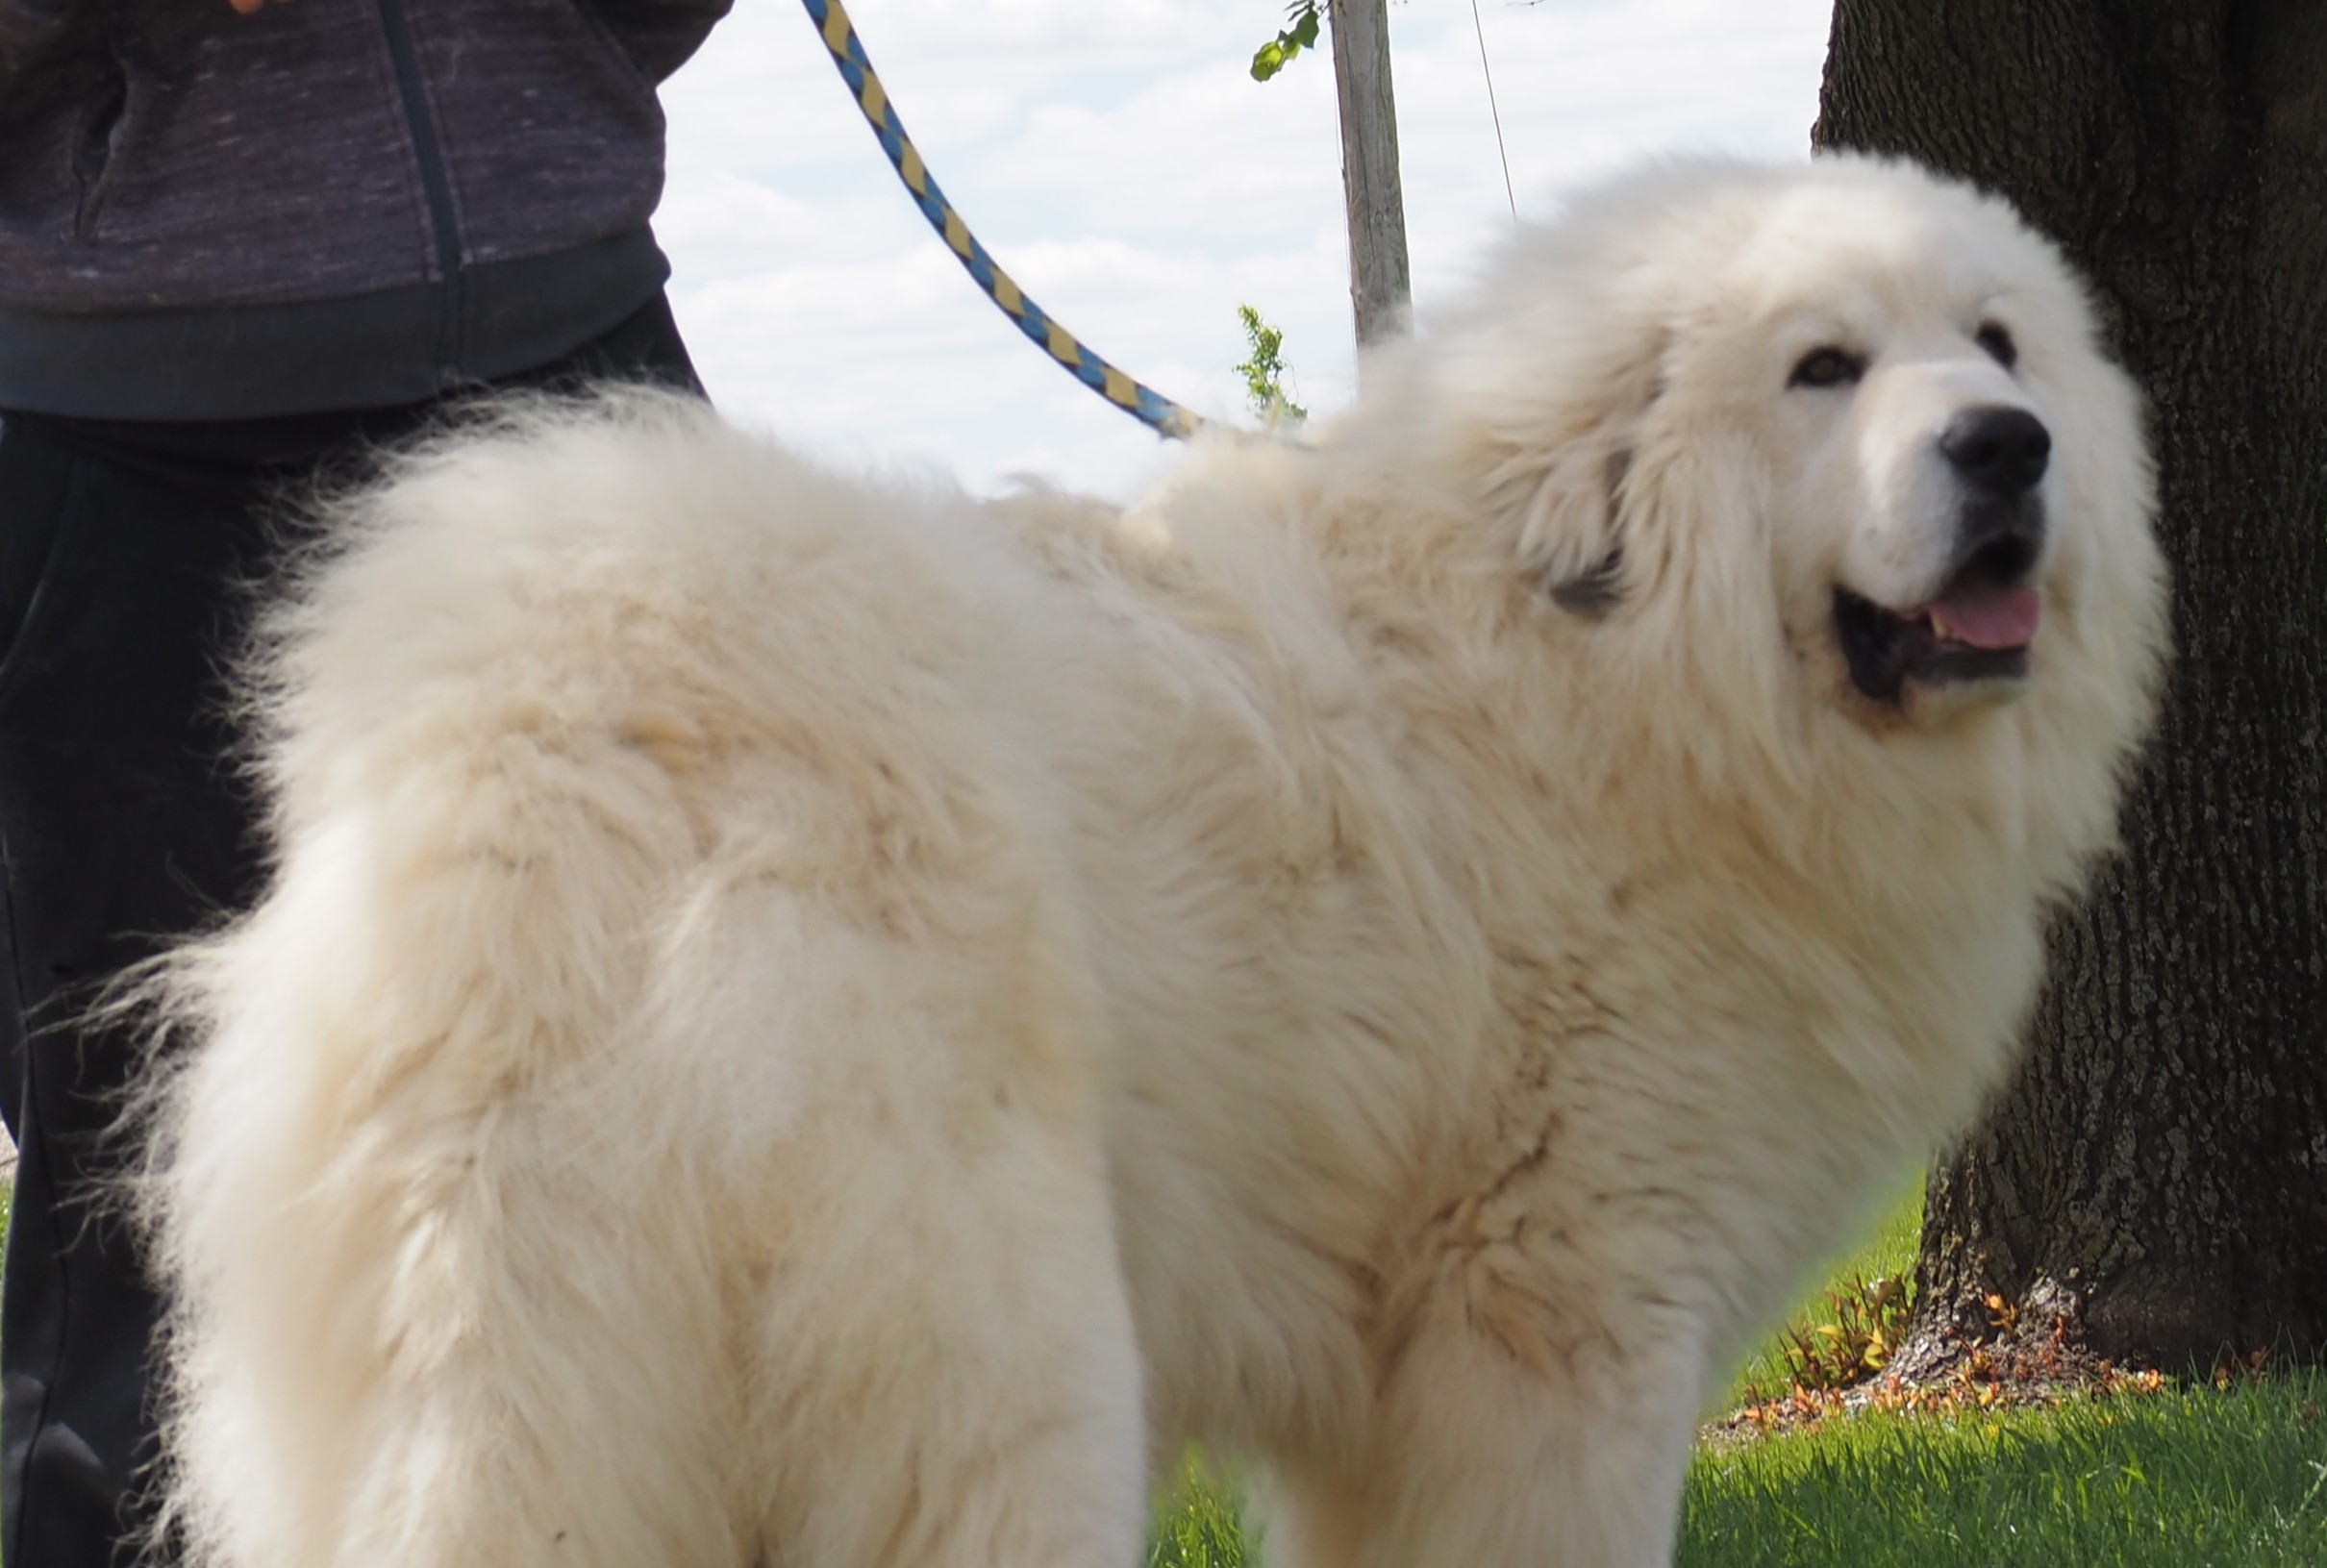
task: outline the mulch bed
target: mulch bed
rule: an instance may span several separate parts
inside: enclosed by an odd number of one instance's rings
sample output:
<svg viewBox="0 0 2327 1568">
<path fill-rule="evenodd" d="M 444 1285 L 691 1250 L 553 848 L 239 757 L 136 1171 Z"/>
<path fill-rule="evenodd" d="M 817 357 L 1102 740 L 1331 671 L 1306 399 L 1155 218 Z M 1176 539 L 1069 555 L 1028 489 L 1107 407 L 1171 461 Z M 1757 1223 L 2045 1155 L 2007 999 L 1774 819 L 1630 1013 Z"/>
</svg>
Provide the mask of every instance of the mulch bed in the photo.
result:
<svg viewBox="0 0 2327 1568">
<path fill-rule="evenodd" d="M 1958 1415 L 2015 1409 L 2047 1408 L 2161 1391 L 2176 1385 L 2158 1370 L 2131 1371 L 2101 1363 L 2088 1373 L 2039 1372 L 2020 1364 L 2002 1369 L 1991 1360 L 1966 1359 L 1955 1377 L 1933 1383 L 1911 1383 L 1893 1374 L 1843 1389 L 1810 1389 L 1797 1385 L 1781 1397 L 1743 1406 L 1707 1429 L 1707 1434 L 1733 1439 L 1816 1428 L 1832 1418 L 1873 1412 L 1913 1414 Z"/>
<path fill-rule="evenodd" d="M 1899 1364 L 1913 1363 L 1913 1373 L 1891 1370 L 1845 1387 L 1813 1388 L 1797 1383 L 1782 1395 L 1747 1405 L 1704 1429 L 1706 1438 L 1733 1441 L 1814 1428 L 1832 1419 L 1869 1412 L 1951 1415 L 2061 1406 L 2167 1391 L 2184 1385 L 2159 1370 L 2120 1367 L 2079 1347 L 2064 1319 L 2035 1334 L 2023 1332 L 1986 1343 L 1956 1343 L 1931 1348 L 1919 1356 L 1901 1356 Z M 2266 1375 L 2266 1358 L 2259 1356 L 2250 1363 L 2226 1363 L 2214 1374 L 2216 1386 Z"/>
</svg>

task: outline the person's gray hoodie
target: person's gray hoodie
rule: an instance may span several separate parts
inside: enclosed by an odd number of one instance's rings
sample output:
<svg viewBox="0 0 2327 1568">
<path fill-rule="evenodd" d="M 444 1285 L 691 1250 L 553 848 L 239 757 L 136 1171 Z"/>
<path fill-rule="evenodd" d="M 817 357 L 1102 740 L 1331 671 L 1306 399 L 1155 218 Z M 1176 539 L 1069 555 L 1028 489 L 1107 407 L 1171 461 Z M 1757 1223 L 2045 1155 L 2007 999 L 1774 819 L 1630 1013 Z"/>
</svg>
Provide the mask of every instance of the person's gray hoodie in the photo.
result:
<svg viewBox="0 0 2327 1568">
<path fill-rule="evenodd" d="M 222 0 L 0 0 L 0 410 L 138 420 L 234 418 L 409 403 L 549 361 L 612 327 L 654 296 L 669 270 L 647 227 L 663 187 L 663 124 L 655 87 L 692 53 L 733 0 L 273 0 L 247 17 Z"/>
</svg>

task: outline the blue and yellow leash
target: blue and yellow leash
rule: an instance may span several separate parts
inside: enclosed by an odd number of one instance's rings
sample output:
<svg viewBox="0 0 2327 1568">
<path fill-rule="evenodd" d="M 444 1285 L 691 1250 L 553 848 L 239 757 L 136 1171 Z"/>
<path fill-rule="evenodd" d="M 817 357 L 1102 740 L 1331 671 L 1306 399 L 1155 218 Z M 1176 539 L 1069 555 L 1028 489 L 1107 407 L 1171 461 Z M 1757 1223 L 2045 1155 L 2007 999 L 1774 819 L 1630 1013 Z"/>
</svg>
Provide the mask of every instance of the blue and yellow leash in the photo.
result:
<svg viewBox="0 0 2327 1568">
<path fill-rule="evenodd" d="M 1206 423 L 1199 415 L 1129 376 L 1083 344 L 1027 296 L 975 238 L 931 175 L 893 109 L 840 0 L 802 0 L 856 102 L 920 211 L 982 289 L 1037 344 L 1084 384 L 1166 437 L 1187 438 Z"/>
</svg>

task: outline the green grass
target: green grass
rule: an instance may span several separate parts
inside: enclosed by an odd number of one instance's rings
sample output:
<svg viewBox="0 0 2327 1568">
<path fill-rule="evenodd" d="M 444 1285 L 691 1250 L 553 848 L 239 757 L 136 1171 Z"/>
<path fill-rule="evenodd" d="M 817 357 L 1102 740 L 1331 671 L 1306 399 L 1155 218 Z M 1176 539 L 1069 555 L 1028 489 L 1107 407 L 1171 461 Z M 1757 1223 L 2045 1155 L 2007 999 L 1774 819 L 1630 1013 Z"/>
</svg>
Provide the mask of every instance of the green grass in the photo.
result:
<svg viewBox="0 0 2327 1568">
<path fill-rule="evenodd" d="M 1183 1460 L 1176 1481 L 1158 1502 L 1149 1547 L 1146 1568 L 1237 1568 L 1255 1560 L 1237 1501 L 1239 1486 L 1207 1465 L 1202 1456 L 1191 1449 Z"/>
<path fill-rule="evenodd" d="M 1701 1451 L 1689 1475 L 1680 1568 L 2316 1568 L 2327 1561 L 2327 1380 L 2314 1374 L 2237 1388 L 2119 1397 L 2102 1403 L 1966 1418 L 1860 1416 L 1798 1432 Z"/>
<path fill-rule="evenodd" d="M 2327 1379 L 2313 1373 L 2220 1391 L 2203 1388 L 1994 1416 L 1864 1416 L 1831 1421 L 1816 1429 L 1701 1449 L 1689 1478 L 1679 1568 L 2319 1568 L 2327 1557 Z M 1255 1564 L 1227 1485 L 1191 1467 L 1160 1508 L 1148 1568 L 1239 1568 Z"/>
<path fill-rule="evenodd" d="M 1706 1444 L 1688 1477 L 1680 1568 L 2327 1568 L 2327 1373 L 2304 1373 L 2231 1388 L 2120 1395 L 2104 1402 L 1959 1416 L 1872 1414 L 1832 1419 L 1811 1429 Z M 1191 1459 L 1159 1505 L 1147 1568 L 1258 1568 L 1262 1562 L 1239 1521 L 1235 1489 Z M 1922 1215 L 1919 1184 L 1889 1208 L 1866 1243 L 1833 1265 L 1829 1281 L 1894 1275 L 1912 1267 Z M 1774 1334 L 1739 1374 L 1736 1390 L 1758 1380 L 1765 1394 L 1784 1387 L 1787 1363 Z M 1795 1320 L 1814 1324 L 1827 1317 L 1824 1287 L 1807 1294 Z"/>
</svg>

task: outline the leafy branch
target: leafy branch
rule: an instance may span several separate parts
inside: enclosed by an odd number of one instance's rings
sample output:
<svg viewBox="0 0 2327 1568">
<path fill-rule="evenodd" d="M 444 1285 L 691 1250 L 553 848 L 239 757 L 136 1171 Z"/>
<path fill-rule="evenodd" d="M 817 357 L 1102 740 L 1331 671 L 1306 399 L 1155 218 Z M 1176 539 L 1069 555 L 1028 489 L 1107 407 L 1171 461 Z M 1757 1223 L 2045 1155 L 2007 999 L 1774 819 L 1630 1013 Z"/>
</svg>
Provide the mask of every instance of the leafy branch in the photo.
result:
<svg viewBox="0 0 2327 1568">
<path fill-rule="evenodd" d="M 1316 48 L 1323 14 L 1318 0 L 1294 0 L 1287 11 L 1292 25 L 1281 31 L 1273 40 L 1263 45 L 1253 57 L 1250 72 L 1255 81 L 1267 82 L 1306 49 Z"/>
</svg>

